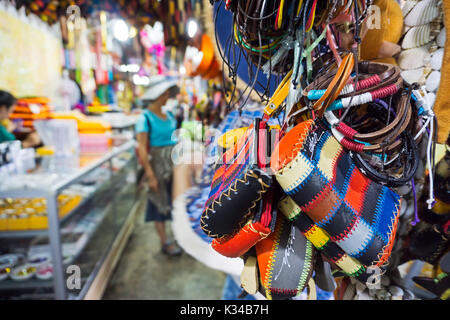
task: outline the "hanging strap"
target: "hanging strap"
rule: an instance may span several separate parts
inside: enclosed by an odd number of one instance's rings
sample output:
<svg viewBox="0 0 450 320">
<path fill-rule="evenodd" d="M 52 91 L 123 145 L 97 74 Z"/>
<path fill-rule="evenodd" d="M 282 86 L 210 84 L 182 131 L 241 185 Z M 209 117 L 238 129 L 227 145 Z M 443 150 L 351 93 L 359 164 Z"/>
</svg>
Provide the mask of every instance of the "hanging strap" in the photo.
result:
<svg viewBox="0 0 450 320">
<path fill-rule="evenodd" d="M 308 282 L 308 293 L 307 300 L 317 300 L 316 284 L 315 283 L 314 279 L 311 277 Z"/>
<path fill-rule="evenodd" d="M 277 88 L 276 90 L 269 101 L 264 111 L 265 115 L 265 119 L 269 118 L 276 111 L 286 98 L 289 92 L 290 82 L 290 81 L 293 71 L 291 70 L 285 77 Z"/>
<path fill-rule="evenodd" d="M 277 88 L 269 101 L 267 106 L 264 111 L 265 115 L 265 119 L 266 119 L 273 115 L 277 111 L 280 106 L 286 99 L 290 92 L 290 88 L 293 72 L 296 68 L 294 67 L 285 77 Z M 301 58 L 294 63 L 300 63 L 306 57 L 311 54 L 311 53 L 324 38 L 326 34 L 326 30 L 324 30 L 320 36 L 307 48 L 303 52 Z M 302 65 L 299 66 L 301 70 L 298 74 L 297 77 L 301 75 L 303 71 Z"/>
<path fill-rule="evenodd" d="M 243 270 L 240 277 L 241 285 L 246 292 L 250 294 L 255 294 L 258 292 L 259 284 L 257 258 L 253 256 L 251 256 L 246 259 Z"/>
<path fill-rule="evenodd" d="M 307 74 L 307 77 L 308 83 L 312 81 L 312 74 L 313 70 L 312 61 L 312 56 L 311 52 L 308 52 L 306 55 Z M 311 42 L 311 33 L 308 33 L 307 40 L 306 39 L 308 48 L 312 47 Z"/>
<path fill-rule="evenodd" d="M 313 109 L 317 112 L 318 117 L 322 117 L 325 111 L 331 103 L 333 103 L 339 95 L 347 83 L 353 70 L 354 64 L 355 59 L 353 54 L 347 54 L 344 58 L 335 76 L 328 87 L 324 95 L 313 105 Z"/>
</svg>

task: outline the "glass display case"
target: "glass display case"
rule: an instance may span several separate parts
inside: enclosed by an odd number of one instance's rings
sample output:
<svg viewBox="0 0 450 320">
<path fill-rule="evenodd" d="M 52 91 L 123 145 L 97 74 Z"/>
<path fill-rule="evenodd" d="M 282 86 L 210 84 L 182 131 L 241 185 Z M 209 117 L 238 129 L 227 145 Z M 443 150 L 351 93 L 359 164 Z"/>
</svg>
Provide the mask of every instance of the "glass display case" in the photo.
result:
<svg viewBox="0 0 450 320">
<path fill-rule="evenodd" d="M 0 299 L 83 299 L 90 295 L 89 291 L 102 269 L 132 215 L 137 201 L 137 174 L 138 166 L 135 154 L 135 141 L 131 140 L 102 154 L 84 154 L 74 157 L 43 157 L 34 171 L 23 175 L 12 175 L 0 183 Z"/>
</svg>

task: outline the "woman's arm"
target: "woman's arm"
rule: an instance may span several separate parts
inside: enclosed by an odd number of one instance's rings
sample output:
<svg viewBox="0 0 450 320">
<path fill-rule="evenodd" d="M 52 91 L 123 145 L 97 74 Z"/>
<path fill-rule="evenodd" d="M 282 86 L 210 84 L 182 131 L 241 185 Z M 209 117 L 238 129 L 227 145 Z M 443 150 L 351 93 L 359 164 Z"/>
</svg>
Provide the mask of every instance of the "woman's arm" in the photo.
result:
<svg viewBox="0 0 450 320">
<path fill-rule="evenodd" d="M 146 175 L 148 179 L 149 186 L 154 192 L 159 192 L 158 186 L 158 182 L 155 175 L 153 170 L 149 161 L 149 156 L 148 152 L 149 140 L 147 132 L 137 133 L 138 151 L 138 155 L 140 160 L 142 164 Z"/>
<path fill-rule="evenodd" d="M 36 133 L 38 132 L 31 132 L 22 143 L 22 147 L 25 148 L 31 148 L 39 146 L 42 142 L 40 136 Z"/>
</svg>

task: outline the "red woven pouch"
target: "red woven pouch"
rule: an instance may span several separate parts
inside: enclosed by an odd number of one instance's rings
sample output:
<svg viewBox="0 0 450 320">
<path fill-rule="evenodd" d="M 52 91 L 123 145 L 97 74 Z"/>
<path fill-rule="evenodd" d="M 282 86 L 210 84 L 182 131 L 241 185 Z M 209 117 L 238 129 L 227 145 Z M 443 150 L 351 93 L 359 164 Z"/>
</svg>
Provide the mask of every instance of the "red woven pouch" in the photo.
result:
<svg viewBox="0 0 450 320">
<path fill-rule="evenodd" d="M 276 212 L 272 211 L 273 195 L 273 191 L 269 190 L 260 204 L 254 218 L 252 219 L 234 235 L 220 238 L 214 239 L 211 246 L 219 253 L 228 257 L 234 258 L 242 256 L 261 240 L 266 238 L 273 230 L 274 226 Z"/>
</svg>

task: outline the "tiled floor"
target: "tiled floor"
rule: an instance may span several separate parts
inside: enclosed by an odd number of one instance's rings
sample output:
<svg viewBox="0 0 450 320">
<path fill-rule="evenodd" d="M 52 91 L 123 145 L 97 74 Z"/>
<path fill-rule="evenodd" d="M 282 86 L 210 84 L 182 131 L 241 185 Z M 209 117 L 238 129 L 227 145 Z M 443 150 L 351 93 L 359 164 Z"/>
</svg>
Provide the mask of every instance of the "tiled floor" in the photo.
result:
<svg viewBox="0 0 450 320">
<path fill-rule="evenodd" d="M 184 299 L 201 300 L 211 300 L 220 299 L 225 280 L 225 274 L 207 267 L 184 252 L 181 257 L 169 258 L 160 252 L 159 240 L 152 223 L 144 223 L 142 214 L 126 247 L 105 291 L 103 299 L 116 299 L 163 300 L 167 299 L 172 300 Z M 170 233 L 170 223 L 168 229 Z"/>
</svg>

